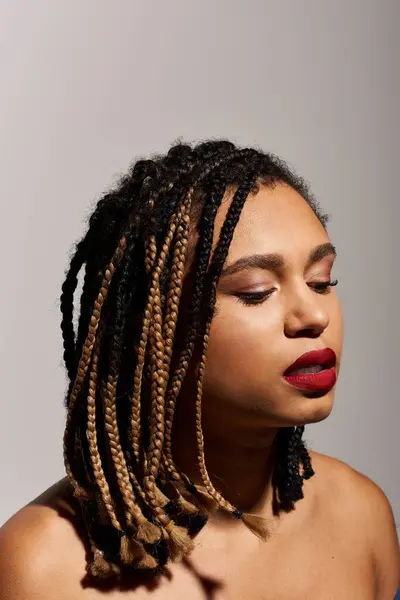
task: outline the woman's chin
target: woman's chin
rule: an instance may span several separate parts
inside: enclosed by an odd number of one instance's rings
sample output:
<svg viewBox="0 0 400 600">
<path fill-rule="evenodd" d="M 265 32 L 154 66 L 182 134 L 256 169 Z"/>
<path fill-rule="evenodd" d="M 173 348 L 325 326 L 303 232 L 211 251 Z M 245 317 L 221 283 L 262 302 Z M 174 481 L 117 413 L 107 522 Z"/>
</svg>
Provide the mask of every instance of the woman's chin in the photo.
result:
<svg viewBox="0 0 400 600">
<path fill-rule="evenodd" d="M 334 391 L 330 390 L 329 392 L 324 394 L 312 392 L 304 392 L 303 397 L 299 399 L 298 416 L 298 424 L 303 425 L 321 422 L 327 418 L 331 414 L 333 407 Z"/>
<path fill-rule="evenodd" d="M 280 415 L 281 427 L 297 426 L 317 423 L 326 419 L 331 413 L 333 408 L 334 390 L 331 390 L 323 395 L 309 392 L 304 392 L 291 402 L 285 413 Z"/>
</svg>

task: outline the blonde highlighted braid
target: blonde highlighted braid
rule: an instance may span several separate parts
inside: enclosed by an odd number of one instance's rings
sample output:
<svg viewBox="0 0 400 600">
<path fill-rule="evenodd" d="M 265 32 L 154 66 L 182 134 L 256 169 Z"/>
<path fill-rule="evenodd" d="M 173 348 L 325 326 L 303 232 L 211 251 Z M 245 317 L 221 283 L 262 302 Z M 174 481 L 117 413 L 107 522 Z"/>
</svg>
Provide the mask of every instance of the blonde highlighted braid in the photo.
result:
<svg viewBox="0 0 400 600">
<path fill-rule="evenodd" d="M 69 397 L 69 401 L 64 438 L 64 461 L 67 474 L 73 486 L 75 495 L 84 497 L 88 496 L 86 492 L 75 479 L 69 460 L 69 438 L 73 412 L 80 392 L 83 386 L 85 376 L 89 367 L 94 346 L 102 308 L 107 295 L 112 275 L 115 270 L 115 266 L 121 260 L 126 247 L 126 238 L 123 236 L 111 262 L 105 272 L 101 287 L 95 302 L 89 325 L 89 331 L 82 351 L 77 370 L 77 375 Z"/>
</svg>

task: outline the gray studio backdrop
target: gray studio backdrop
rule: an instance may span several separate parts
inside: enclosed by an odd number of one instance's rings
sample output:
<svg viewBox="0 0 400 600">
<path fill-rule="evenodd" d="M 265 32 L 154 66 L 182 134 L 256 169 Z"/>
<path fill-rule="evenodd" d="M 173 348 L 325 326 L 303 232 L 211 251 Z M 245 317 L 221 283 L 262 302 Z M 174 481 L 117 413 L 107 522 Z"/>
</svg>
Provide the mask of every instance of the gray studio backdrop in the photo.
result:
<svg viewBox="0 0 400 600">
<path fill-rule="evenodd" d="M 228 136 L 242 144 L 258 144 L 285 157 L 310 181 L 323 206 L 332 216 L 329 232 L 340 253 L 334 275 L 341 280 L 337 289 L 343 304 L 345 323 L 344 360 L 333 413 L 326 422 L 307 428 L 307 438 L 316 449 L 342 459 L 375 480 L 386 491 L 400 523 L 399 432 L 399 306 L 398 229 L 400 221 L 398 177 L 400 167 L 399 134 L 399 40 L 400 4 L 395 0 L 219 0 L 152 2 L 145 0 L 46 0 L 26 1 L 0 0 L 1 122 L 1 310 L 0 523 L 63 474 L 62 450 L 64 378 L 58 300 L 68 252 L 83 230 L 83 221 L 93 203 L 138 154 L 167 149 L 169 143 L 180 136 L 193 141 L 209 136 Z"/>
</svg>

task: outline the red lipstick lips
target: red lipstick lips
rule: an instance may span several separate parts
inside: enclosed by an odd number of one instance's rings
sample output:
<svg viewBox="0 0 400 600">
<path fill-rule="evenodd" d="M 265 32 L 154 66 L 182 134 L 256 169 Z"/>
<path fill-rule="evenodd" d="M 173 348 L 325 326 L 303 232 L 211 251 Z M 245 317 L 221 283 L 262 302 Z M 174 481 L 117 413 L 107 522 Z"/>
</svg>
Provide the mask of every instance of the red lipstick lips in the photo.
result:
<svg viewBox="0 0 400 600">
<path fill-rule="evenodd" d="M 327 391 L 335 385 L 337 379 L 336 366 L 336 354 L 332 349 L 327 348 L 323 350 L 312 351 L 303 355 L 298 359 L 284 372 L 283 377 L 290 385 L 299 389 L 309 391 Z"/>
</svg>

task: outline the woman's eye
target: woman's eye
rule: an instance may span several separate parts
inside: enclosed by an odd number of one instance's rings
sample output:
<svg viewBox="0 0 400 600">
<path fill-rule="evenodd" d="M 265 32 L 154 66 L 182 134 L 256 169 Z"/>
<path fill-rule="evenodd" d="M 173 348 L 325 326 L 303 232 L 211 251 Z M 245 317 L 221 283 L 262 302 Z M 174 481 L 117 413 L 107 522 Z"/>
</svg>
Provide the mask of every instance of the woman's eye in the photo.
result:
<svg viewBox="0 0 400 600">
<path fill-rule="evenodd" d="M 328 291 L 330 287 L 336 286 L 338 284 L 338 280 L 334 280 L 334 281 L 323 282 L 311 283 L 308 285 L 318 293 L 322 294 L 327 292 Z"/>
<path fill-rule="evenodd" d="M 265 302 L 275 290 L 271 288 L 271 290 L 257 292 L 239 293 L 235 294 L 238 301 L 247 306 L 254 305 L 259 305 Z M 308 285 L 318 293 L 323 294 L 328 292 L 330 287 L 336 286 L 338 283 L 338 279 L 333 281 L 309 283 Z"/>
<path fill-rule="evenodd" d="M 239 301 L 247 306 L 252 305 L 257 305 L 261 304 L 267 300 L 269 296 L 273 293 L 274 289 L 266 291 L 243 293 L 239 293 L 235 294 L 235 295 Z"/>
</svg>

